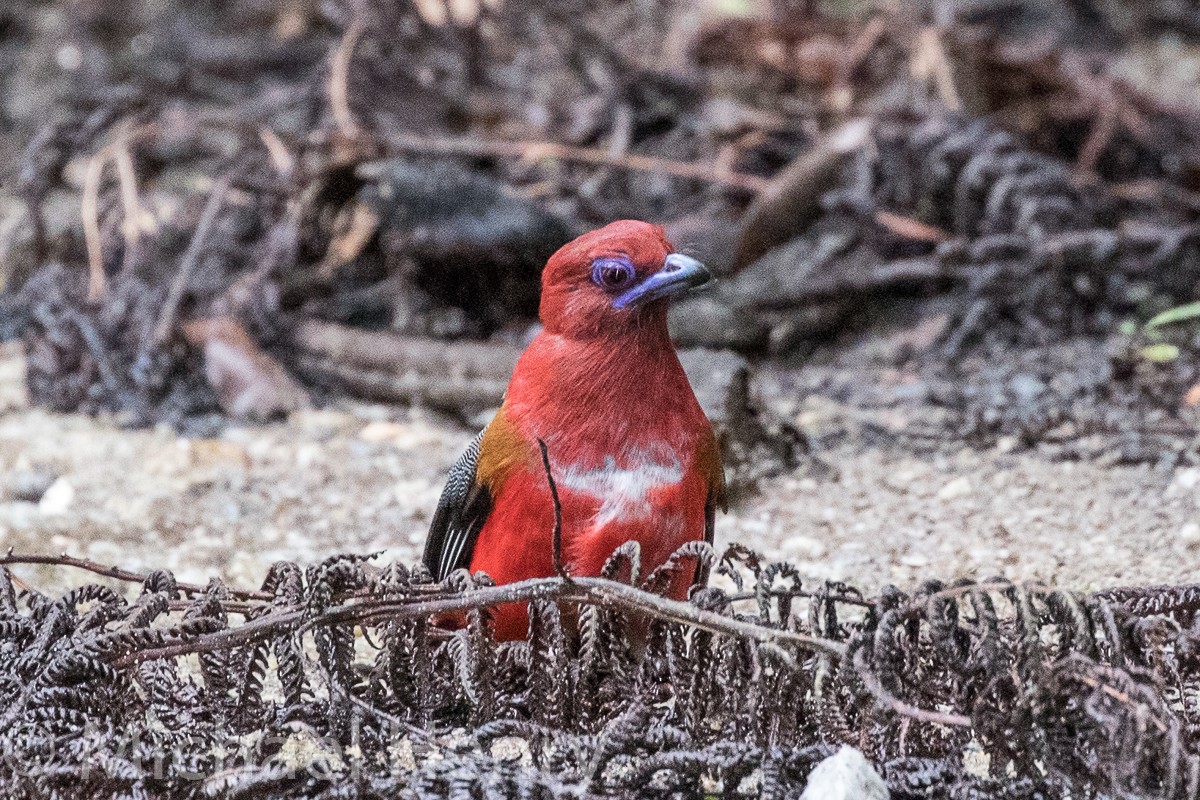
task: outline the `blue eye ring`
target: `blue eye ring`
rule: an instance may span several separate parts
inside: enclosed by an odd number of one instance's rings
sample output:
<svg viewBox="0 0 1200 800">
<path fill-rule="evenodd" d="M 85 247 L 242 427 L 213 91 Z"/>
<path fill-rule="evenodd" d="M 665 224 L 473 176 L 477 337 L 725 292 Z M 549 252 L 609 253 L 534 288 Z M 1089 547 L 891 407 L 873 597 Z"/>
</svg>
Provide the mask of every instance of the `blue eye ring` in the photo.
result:
<svg viewBox="0 0 1200 800">
<path fill-rule="evenodd" d="M 610 292 L 618 292 L 630 286 L 636 278 L 636 271 L 630 260 L 625 256 L 602 257 L 593 261 L 592 270 L 592 280 L 594 284 Z"/>
</svg>

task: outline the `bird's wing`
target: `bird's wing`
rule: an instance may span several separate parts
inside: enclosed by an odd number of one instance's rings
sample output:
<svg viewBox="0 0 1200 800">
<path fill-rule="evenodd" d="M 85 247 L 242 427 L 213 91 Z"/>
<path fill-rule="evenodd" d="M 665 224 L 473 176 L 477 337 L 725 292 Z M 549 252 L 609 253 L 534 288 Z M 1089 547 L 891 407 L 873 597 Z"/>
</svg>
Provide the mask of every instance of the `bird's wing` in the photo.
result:
<svg viewBox="0 0 1200 800">
<path fill-rule="evenodd" d="M 510 419 L 503 405 L 488 426 L 472 442 L 463 455 L 452 467 L 431 523 L 423 559 L 426 566 L 437 580 L 441 580 L 457 568 L 470 568 L 478 537 L 508 476 L 516 470 L 529 466 L 532 449 Z"/>
<path fill-rule="evenodd" d="M 492 507 L 492 497 L 488 487 L 477 479 L 477 467 L 485 430 L 480 433 L 451 468 L 432 520 L 425 547 L 423 561 L 436 580 L 442 580 L 455 569 L 469 567 L 476 540 Z"/>
</svg>

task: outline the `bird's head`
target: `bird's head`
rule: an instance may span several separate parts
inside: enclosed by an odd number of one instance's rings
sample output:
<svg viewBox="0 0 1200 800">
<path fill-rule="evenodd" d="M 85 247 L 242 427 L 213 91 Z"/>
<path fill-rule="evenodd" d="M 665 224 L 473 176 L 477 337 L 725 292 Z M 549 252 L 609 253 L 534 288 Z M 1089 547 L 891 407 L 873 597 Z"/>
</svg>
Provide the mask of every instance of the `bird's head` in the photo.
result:
<svg viewBox="0 0 1200 800">
<path fill-rule="evenodd" d="M 675 252 L 660 226 L 624 219 L 590 232 L 563 246 L 549 259 L 543 273 L 540 317 L 547 331 L 576 339 L 658 328 L 665 332 L 667 302 L 669 298 L 712 280 L 708 271 L 697 259 Z"/>
</svg>

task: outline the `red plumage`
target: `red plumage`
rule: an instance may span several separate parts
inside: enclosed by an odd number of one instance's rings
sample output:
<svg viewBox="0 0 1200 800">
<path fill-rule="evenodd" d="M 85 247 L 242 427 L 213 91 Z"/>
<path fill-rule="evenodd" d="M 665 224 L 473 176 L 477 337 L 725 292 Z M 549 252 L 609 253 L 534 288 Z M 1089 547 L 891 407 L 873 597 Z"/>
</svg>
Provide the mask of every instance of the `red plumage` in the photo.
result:
<svg viewBox="0 0 1200 800">
<path fill-rule="evenodd" d="M 453 476 L 433 521 L 425 561 L 439 578 L 454 565 L 485 572 L 499 584 L 554 574 L 552 539 L 554 511 L 537 440 L 545 441 L 562 508 L 563 556 L 570 575 L 595 576 L 616 547 L 632 539 L 640 544 L 644 575 L 655 568 L 687 541 L 710 539 L 714 507 L 724 505 L 724 483 L 716 442 L 668 337 L 666 318 L 668 296 L 708 279 L 698 262 L 675 253 L 660 228 L 643 222 L 620 221 L 582 236 L 552 255 L 544 271 L 540 314 L 544 327 L 518 361 L 501 409 L 483 433 L 472 463 L 455 467 L 470 484 L 464 493 Z M 496 610 L 496 635 L 503 640 L 525 636 L 527 623 L 525 608 L 515 605 Z M 668 593 L 677 599 L 686 596 L 695 565 L 675 576 Z"/>
</svg>

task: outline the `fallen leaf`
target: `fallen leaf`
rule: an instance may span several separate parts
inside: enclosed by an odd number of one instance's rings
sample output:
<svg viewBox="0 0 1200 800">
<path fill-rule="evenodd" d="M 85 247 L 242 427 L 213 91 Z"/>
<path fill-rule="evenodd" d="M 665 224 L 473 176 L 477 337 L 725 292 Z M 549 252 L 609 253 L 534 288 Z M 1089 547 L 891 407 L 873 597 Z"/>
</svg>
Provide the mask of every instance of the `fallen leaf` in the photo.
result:
<svg viewBox="0 0 1200 800">
<path fill-rule="evenodd" d="M 341 210 L 335 222 L 335 234 L 326 252 L 318 271 L 321 276 L 326 279 L 332 278 L 340 268 L 357 258 L 375 234 L 379 225 L 379 217 L 365 204 L 356 201 L 350 208 Z"/>
<path fill-rule="evenodd" d="M 187 321 L 182 328 L 185 336 L 191 343 L 203 347 L 206 377 L 216 393 L 223 410 L 233 417 L 257 420 L 270 419 L 310 405 L 310 400 L 304 390 L 273 357 L 262 351 L 240 323 L 228 316 Z"/>
<path fill-rule="evenodd" d="M 1139 350 L 1139 355 L 1148 361 L 1156 363 L 1163 363 L 1175 360 L 1180 354 L 1179 348 L 1175 345 L 1167 343 L 1158 343 L 1144 347 Z"/>
<path fill-rule="evenodd" d="M 881 210 L 874 213 L 875 222 L 892 233 L 907 239 L 936 243 L 947 241 L 951 238 L 946 231 L 915 219 L 890 212 Z"/>
</svg>

